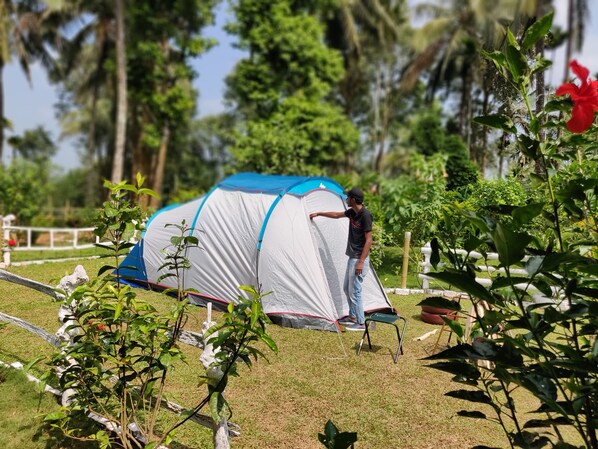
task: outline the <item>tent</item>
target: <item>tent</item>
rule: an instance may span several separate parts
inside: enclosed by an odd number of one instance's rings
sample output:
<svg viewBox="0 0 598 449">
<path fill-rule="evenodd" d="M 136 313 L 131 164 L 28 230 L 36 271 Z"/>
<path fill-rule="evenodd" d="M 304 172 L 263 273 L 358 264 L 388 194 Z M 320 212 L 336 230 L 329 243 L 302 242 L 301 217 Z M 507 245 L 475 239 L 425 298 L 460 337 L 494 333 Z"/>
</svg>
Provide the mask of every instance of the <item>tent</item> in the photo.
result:
<svg viewBox="0 0 598 449">
<path fill-rule="evenodd" d="M 122 263 L 121 274 L 132 279 L 133 283 L 150 288 L 175 287 L 175 278 L 167 277 L 158 285 L 157 280 L 164 272 L 158 270 L 164 261 L 162 251 L 170 245 L 170 238 L 178 230 L 166 224 L 180 224 L 184 219 L 199 239 L 199 248 L 188 248 L 186 256 L 193 266 L 182 275 L 184 288 L 198 291 L 188 293 L 191 303 L 204 304 L 208 301 L 223 307 L 243 294 L 239 286 L 260 286 L 262 292 L 271 292 L 263 298 L 263 308 L 273 322 L 290 327 L 338 331 L 338 320 L 348 314 L 348 304 L 342 289 L 346 264 L 345 248 L 348 231 L 348 219 L 308 219 L 311 212 L 345 210 L 343 188 L 331 179 L 320 177 L 280 176 L 242 173 L 227 178 L 215 186 L 205 195 L 185 204 L 164 208 L 152 216 L 141 239 Z M 365 278 L 363 293 L 365 312 L 393 310 L 373 269 Z"/>
</svg>

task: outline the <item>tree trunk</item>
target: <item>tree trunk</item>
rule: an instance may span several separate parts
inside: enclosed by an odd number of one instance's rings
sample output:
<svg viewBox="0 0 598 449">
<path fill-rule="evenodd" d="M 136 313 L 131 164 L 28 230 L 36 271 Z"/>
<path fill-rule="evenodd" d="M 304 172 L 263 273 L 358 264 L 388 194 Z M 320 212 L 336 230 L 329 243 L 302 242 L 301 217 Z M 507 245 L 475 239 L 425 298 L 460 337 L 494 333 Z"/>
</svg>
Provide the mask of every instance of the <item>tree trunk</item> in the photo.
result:
<svg viewBox="0 0 598 449">
<path fill-rule="evenodd" d="M 507 143 L 507 134 L 504 132 L 502 133 L 499 149 L 498 171 L 498 176 L 497 174 L 498 179 L 503 179 L 503 172 L 504 156 Z"/>
<path fill-rule="evenodd" d="M 124 169 L 125 149 L 127 106 L 127 90 L 126 67 L 125 33 L 124 26 L 124 0 L 115 0 L 116 24 L 116 48 L 117 70 L 117 106 L 116 121 L 115 144 L 114 155 L 111 179 L 113 183 L 117 183 L 123 180 Z"/>
<path fill-rule="evenodd" d="M 151 159 L 144 154 L 144 149 L 143 145 L 144 133 L 140 125 L 135 118 L 133 121 L 131 128 L 132 128 L 132 142 L 133 151 L 132 166 L 131 179 L 135 179 L 137 173 L 140 173 L 146 177 L 146 185 L 152 186 L 153 184 L 151 177 L 153 175 L 152 170 Z M 146 211 L 149 205 L 149 200 L 147 194 L 138 198 L 139 206 Z M 133 116 L 138 116 L 134 112 Z"/>
<path fill-rule="evenodd" d="M 98 92 L 97 86 L 94 86 L 89 130 L 87 146 L 87 169 L 86 192 L 85 197 L 87 206 L 95 207 L 98 196 L 97 194 L 99 185 L 98 180 L 98 173 L 99 167 L 96 166 L 95 137 Z"/>
<path fill-rule="evenodd" d="M 163 129 L 163 133 L 160 145 L 157 162 L 155 168 L 153 190 L 159 195 L 163 194 L 162 193 L 166 159 L 170 137 L 170 130 L 166 124 Z M 157 209 L 160 203 L 160 198 L 151 197 L 150 202 L 150 206 Z"/>
<path fill-rule="evenodd" d="M 462 76 L 462 87 L 459 111 L 459 130 L 460 134 L 464 140 L 466 142 L 469 154 L 469 158 L 471 159 L 471 146 L 470 137 L 471 133 L 470 129 L 471 101 L 471 91 L 473 80 L 472 68 L 467 64 L 465 64 Z"/>
<path fill-rule="evenodd" d="M 479 163 L 480 170 L 483 178 L 485 177 L 485 173 L 487 161 L 488 147 L 488 128 L 484 126 L 480 127 L 482 133 L 481 146 L 481 151 Z M 483 92 L 482 115 L 485 116 L 489 114 L 489 101 L 490 93 L 488 85 L 488 79 L 486 75 L 484 75 L 483 82 Z"/>
<path fill-rule="evenodd" d="M 567 27 L 566 31 L 568 35 L 566 40 L 564 72 L 563 77 L 563 83 L 567 82 L 569 78 L 569 63 L 571 59 L 572 53 L 573 43 L 574 21 L 575 23 L 574 16 L 575 10 L 574 6 L 576 0 L 568 0 L 567 23 Z"/>
<path fill-rule="evenodd" d="M 378 133 L 377 144 L 378 150 L 375 158 L 374 169 L 376 173 L 381 174 L 382 170 L 382 163 L 386 148 L 389 126 L 391 105 L 388 103 L 391 101 L 390 92 L 391 69 L 387 64 L 384 68 L 386 69 L 386 75 L 382 80 L 378 93 L 379 97 L 377 102 L 379 122 L 377 128 L 379 128 Z"/>
<path fill-rule="evenodd" d="M 535 111 L 537 115 L 544 109 L 545 99 L 545 78 L 544 71 L 540 70 L 535 74 L 536 99 Z M 546 170 L 544 163 L 541 159 L 536 159 L 534 167 L 535 174 L 543 174 Z M 536 20 L 544 15 L 544 0 L 538 0 L 536 12 Z M 535 50 L 537 55 L 543 56 L 545 47 L 543 38 L 536 43 Z M 544 139 L 544 133 L 541 128 L 539 132 L 539 137 L 542 142 Z"/>
<path fill-rule="evenodd" d="M 3 79 L 4 61 L 0 61 L 0 167 L 4 166 L 3 165 L 3 160 L 4 138 L 5 121 L 4 114 L 4 88 Z"/>
</svg>

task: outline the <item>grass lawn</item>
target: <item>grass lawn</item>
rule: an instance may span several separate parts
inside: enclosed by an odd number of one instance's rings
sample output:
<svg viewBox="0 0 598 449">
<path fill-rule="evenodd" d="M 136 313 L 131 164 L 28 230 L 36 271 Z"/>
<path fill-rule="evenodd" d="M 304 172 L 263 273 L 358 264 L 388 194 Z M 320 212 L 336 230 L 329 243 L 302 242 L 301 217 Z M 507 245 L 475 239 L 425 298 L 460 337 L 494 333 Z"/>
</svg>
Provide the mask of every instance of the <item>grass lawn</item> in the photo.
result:
<svg viewBox="0 0 598 449">
<path fill-rule="evenodd" d="M 360 356 L 355 355 L 362 333 L 337 333 L 283 328 L 272 325 L 269 329 L 280 350 L 278 355 L 270 355 L 269 362 L 261 360 L 250 370 L 243 367 L 239 378 L 232 378 L 226 393 L 234 414 L 231 420 L 241 426 L 241 436 L 232 440 L 232 446 L 240 448 L 322 448 L 316 437 L 330 418 L 340 430 L 359 433 L 356 448 L 464 448 L 479 445 L 507 448 L 508 444 L 498 424 L 458 417 L 456 413 L 469 404 L 443 396 L 445 392 L 462 387 L 452 383 L 448 374 L 427 368 L 423 358 L 430 353 L 436 341 L 436 335 L 420 342 L 413 339 L 437 328 L 420 320 L 418 303 L 424 295 L 391 296 L 391 302 L 408 321 L 403 354 L 395 365 L 390 354 L 396 349 L 396 337 L 391 326 L 379 324 L 372 334 L 373 351 L 369 351 L 366 343 Z M 17 285 L 0 282 L 0 311 L 25 319 L 53 333 L 57 328 L 57 305 L 47 297 Z M 2 402 L 0 409 L 0 423 L 16 413 L 26 424 L 0 428 L 3 435 L 19 439 L 18 447 L 23 449 L 43 447 L 47 449 L 66 447 L 49 434 L 39 431 L 40 420 L 37 405 L 31 404 L 22 410 Z M 198 378 L 202 373 L 198 349 L 184 346 L 188 364 L 177 364 L 168 388 L 170 400 L 191 407 L 203 397 L 205 389 L 197 386 Z M 37 356 L 51 353 L 52 348 L 40 339 L 12 325 L 0 330 L 0 359 L 8 363 L 18 359 L 25 363 Z M 10 268 L 14 273 L 53 285 L 60 276 L 73 272 L 74 261 Z M 210 431 L 187 422 L 176 435 L 175 449 L 212 447 Z M 206 309 L 193 307 L 187 328 L 198 329 L 206 317 Z M 139 289 L 139 294 L 161 307 L 169 307 L 169 298 Z M 91 276 L 103 262 L 96 260 L 82 261 Z M 165 412 L 161 419 L 163 427 L 173 422 L 176 417 Z M 531 411 L 539 405 L 530 400 L 521 412 Z M 44 398 L 44 410 L 51 408 L 52 402 Z M 491 415 L 490 409 L 480 405 L 481 410 Z M 42 362 L 36 369 L 46 369 Z"/>
</svg>

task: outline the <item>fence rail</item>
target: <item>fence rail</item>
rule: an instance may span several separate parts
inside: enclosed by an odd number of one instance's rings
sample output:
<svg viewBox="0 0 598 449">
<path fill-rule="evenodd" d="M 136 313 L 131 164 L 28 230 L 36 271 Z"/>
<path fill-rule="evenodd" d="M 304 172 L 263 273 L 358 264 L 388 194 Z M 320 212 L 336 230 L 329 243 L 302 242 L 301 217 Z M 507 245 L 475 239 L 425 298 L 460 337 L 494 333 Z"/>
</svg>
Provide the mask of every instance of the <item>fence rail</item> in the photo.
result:
<svg viewBox="0 0 598 449">
<path fill-rule="evenodd" d="M 16 235 L 18 244 L 12 249 L 15 251 L 40 250 L 41 251 L 63 249 L 82 249 L 94 247 L 95 243 L 100 243 L 99 237 L 93 235 L 94 227 L 80 228 L 63 228 L 41 227 L 9 226 L 5 226 L 4 231 L 12 235 Z M 42 236 L 47 235 L 47 243 L 38 245 L 33 239 L 35 233 L 40 234 L 35 236 L 38 240 Z"/>
<path fill-rule="evenodd" d="M 431 255 L 432 251 L 429 242 L 425 246 L 420 248 L 420 252 L 424 255 L 424 261 L 420 263 L 422 271 L 418 276 L 422 281 L 422 288 L 425 290 L 429 290 L 429 282 L 434 279 L 427 275 L 432 267 L 431 262 Z M 462 249 L 455 249 L 450 250 L 460 255 L 465 255 L 478 260 L 498 260 L 498 253 L 487 253 L 486 255 L 476 252 L 468 252 Z M 486 264 L 477 264 L 477 268 L 482 272 L 486 272 L 494 275 L 499 274 L 507 274 L 504 268 L 499 268 Z M 476 277 L 475 281 L 484 286 L 490 286 L 492 283 L 492 278 Z M 513 268 L 508 271 L 512 274 L 524 276 L 528 275 L 527 270 Z"/>
</svg>

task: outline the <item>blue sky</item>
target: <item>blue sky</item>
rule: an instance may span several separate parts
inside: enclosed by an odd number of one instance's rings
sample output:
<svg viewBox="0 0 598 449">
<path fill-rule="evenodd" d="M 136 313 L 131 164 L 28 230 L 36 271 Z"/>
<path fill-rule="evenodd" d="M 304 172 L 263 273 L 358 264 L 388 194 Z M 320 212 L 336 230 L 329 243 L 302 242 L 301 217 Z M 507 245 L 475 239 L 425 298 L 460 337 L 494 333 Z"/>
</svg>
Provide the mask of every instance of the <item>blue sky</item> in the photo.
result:
<svg viewBox="0 0 598 449">
<path fill-rule="evenodd" d="M 34 64 L 32 71 L 32 86 L 29 85 L 20 68 L 13 63 L 6 67 L 4 74 L 5 98 L 5 115 L 13 124 L 14 130 L 7 135 L 20 134 L 25 130 L 42 125 L 51 132 L 53 138 L 58 140 L 60 129 L 55 117 L 54 106 L 56 99 L 55 87 L 49 85 L 44 70 Z M 198 113 L 201 115 L 218 113 L 224 110 L 222 99 L 224 88 L 224 78 L 243 55 L 242 51 L 232 48 L 232 38 L 221 30 L 226 18 L 221 6 L 215 26 L 206 29 L 205 35 L 219 40 L 219 45 L 195 60 L 194 67 L 200 75 L 195 84 L 200 92 Z M 584 47 L 581 53 L 575 55 L 579 62 L 588 67 L 593 74 L 598 73 L 598 52 L 592 49 L 594 43 L 598 41 L 598 2 L 592 1 L 590 5 L 591 15 L 588 23 Z M 53 162 L 67 170 L 79 166 L 79 157 L 73 142 L 65 140 L 58 143 L 60 150 Z M 546 56 L 554 61 L 554 68 L 548 73 L 547 81 L 555 86 L 561 83 L 563 75 L 563 56 L 561 51 Z M 556 0 L 555 4 L 557 9 L 556 23 L 563 25 L 565 21 L 565 10 L 566 0 Z M 5 146 L 6 157 L 10 157 L 10 148 Z"/>
</svg>

